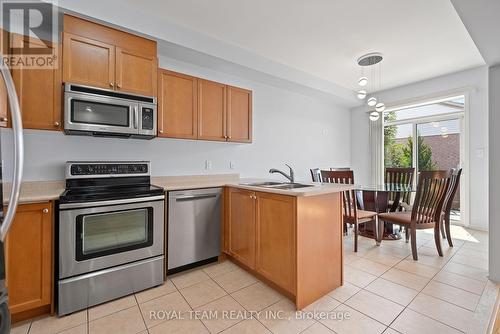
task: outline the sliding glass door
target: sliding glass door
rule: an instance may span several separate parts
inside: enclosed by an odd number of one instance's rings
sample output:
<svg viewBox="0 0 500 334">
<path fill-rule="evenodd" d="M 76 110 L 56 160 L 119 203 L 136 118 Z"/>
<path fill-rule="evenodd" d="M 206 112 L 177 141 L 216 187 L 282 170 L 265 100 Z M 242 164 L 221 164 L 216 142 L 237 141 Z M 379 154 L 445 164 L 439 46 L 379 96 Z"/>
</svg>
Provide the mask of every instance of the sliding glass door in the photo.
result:
<svg viewBox="0 0 500 334">
<path fill-rule="evenodd" d="M 464 96 L 416 107 L 387 110 L 384 114 L 384 167 L 415 167 L 417 175 L 420 171 L 447 170 L 453 168 L 462 168 L 462 164 L 464 148 L 464 131 L 465 99 Z M 461 182 L 461 186 L 453 202 L 451 219 L 459 222 L 461 218 L 460 210 L 462 202 L 466 201 L 464 187 L 465 182 Z M 462 180 L 466 178 L 464 169 L 462 176 Z M 416 177 L 414 181 L 416 187 Z"/>
</svg>

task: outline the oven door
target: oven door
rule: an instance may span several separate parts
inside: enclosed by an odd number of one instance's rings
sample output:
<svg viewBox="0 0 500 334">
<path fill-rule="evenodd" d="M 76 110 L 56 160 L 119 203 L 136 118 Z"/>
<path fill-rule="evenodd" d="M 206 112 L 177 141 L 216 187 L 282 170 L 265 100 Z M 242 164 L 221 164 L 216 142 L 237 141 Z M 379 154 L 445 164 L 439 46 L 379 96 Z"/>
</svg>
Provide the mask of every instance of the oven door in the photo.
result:
<svg viewBox="0 0 500 334">
<path fill-rule="evenodd" d="M 72 203 L 60 205 L 59 222 L 59 278 L 64 278 L 128 263 L 164 254 L 164 195 L 152 197 L 88 203 Z"/>
<path fill-rule="evenodd" d="M 65 131 L 69 132 L 74 131 L 85 131 L 103 133 L 133 135 L 138 133 L 138 103 L 132 101 L 110 97 L 79 93 L 65 92 L 65 113 L 64 117 L 65 127 Z"/>
</svg>

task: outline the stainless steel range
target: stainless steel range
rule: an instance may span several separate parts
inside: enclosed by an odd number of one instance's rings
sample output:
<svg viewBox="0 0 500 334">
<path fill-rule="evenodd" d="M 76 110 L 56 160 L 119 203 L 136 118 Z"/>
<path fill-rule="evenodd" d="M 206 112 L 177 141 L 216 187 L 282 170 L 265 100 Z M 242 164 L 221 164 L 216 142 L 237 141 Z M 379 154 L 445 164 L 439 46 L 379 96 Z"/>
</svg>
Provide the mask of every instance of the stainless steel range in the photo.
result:
<svg viewBox="0 0 500 334">
<path fill-rule="evenodd" d="M 66 167 L 66 191 L 60 196 L 58 232 L 58 314 L 63 315 L 164 283 L 164 189 L 150 184 L 150 163 L 145 161 L 133 162 L 67 162 Z"/>
</svg>

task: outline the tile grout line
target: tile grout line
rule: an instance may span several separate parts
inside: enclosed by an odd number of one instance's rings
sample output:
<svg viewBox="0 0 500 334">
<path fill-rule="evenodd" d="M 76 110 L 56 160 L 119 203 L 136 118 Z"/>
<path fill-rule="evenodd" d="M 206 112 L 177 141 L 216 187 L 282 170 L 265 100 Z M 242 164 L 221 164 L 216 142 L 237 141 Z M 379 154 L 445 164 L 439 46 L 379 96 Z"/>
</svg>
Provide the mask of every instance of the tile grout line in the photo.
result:
<svg viewBox="0 0 500 334">
<path fill-rule="evenodd" d="M 139 310 L 139 312 L 143 321 L 143 323 L 145 327 L 148 332 L 149 333 L 147 324 L 146 324 L 143 313 L 139 305 L 139 303 L 135 294 L 134 292 L 134 299 L 136 302 L 136 304 Z"/>
<path fill-rule="evenodd" d="M 409 307 L 409 306 L 422 292 L 438 273 L 442 270 L 443 266 L 439 272 L 435 274 L 419 292 L 415 297 L 413 297 L 411 301 L 404 308 L 393 320 L 390 324 L 389 327 L 393 324 L 406 309 L 408 309 L 421 315 L 427 317 L 444 325 L 459 331 L 460 332 L 464 333 L 463 331 L 447 324 L 439 320 L 429 316 L 425 314 L 423 314 L 410 308 Z M 453 255 L 446 261 L 445 265 L 449 262 L 454 255 Z M 456 250 L 458 251 L 463 245 L 463 244 Z"/>
<path fill-rule="evenodd" d="M 423 316 L 430 318 L 446 326 L 457 330 L 460 332 L 464 333 L 464 332 L 454 327 L 444 323 L 439 320 L 433 318 L 409 308 L 408 307 L 419 294 L 424 292 L 422 292 L 429 283 L 433 281 L 433 279 L 437 274 L 443 270 L 444 266 L 440 268 L 440 270 L 435 274 L 434 274 L 422 289 L 418 291 L 417 295 L 414 297 L 412 299 L 408 304 L 408 306 L 405 306 L 401 312 L 394 318 L 386 329 L 390 327 L 394 322 L 407 308 L 412 311 L 422 315 Z M 346 302 L 356 295 L 362 290 L 370 292 L 371 291 L 365 290 L 365 287 L 371 284 L 373 281 L 364 287 L 357 287 L 362 289 L 360 289 L 360 290 L 347 299 L 341 304 L 351 307 L 348 305 L 344 303 Z M 380 323 L 382 323 L 381 322 L 364 313 L 360 311 L 355 309 L 356 311 L 361 313 L 370 318 Z M 393 268 L 402 261 L 404 261 L 407 257 L 411 256 L 411 254 L 392 266 L 391 269 Z M 456 252 L 446 261 L 445 265 L 449 262 L 450 262 L 452 257 L 456 254 Z M 457 251 L 461 249 L 464 244 L 461 244 L 457 249 Z M 380 297 L 388 300 L 388 299 L 381 296 Z M 417 248 L 419 248 L 423 246 L 423 245 L 419 247 Z M 416 275 L 422 277 L 424 276 Z M 449 303 L 450 302 L 444 301 L 445 302 Z M 450 304 L 455 305 L 455 304 L 450 303 Z M 398 283 L 392 282 L 396 284 Z M 401 304 L 395 303 L 399 305 Z"/>
</svg>

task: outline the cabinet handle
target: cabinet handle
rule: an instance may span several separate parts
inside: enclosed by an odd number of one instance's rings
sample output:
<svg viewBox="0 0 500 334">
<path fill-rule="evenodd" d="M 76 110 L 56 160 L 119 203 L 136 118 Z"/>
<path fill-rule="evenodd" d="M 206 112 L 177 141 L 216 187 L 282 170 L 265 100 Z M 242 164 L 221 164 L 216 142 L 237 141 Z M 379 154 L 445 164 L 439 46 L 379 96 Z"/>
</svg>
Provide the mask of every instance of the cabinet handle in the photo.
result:
<svg viewBox="0 0 500 334">
<path fill-rule="evenodd" d="M 54 126 L 57 127 L 61 126 L 60 125 L 60 122 L 56 121 L 55 123 L 54 121 Z"/>
<path fill-rule="evenodd" d="M 117 84 L 117 88 L 122 88 L 122 85 L 121 84 Z"/>
<path fill-rule="evenodd" d="M 7 122 L 8 120 L 8 118 L 6 117 L 1 117 L 0 120 L 2 122 Z"/>
<path fill-rule="evenodd" d="M 114 87 L 114 84 L 111 82 L 109 83 L 110 87 Z"/>
<path fill-rule="evenodd" d="M 165 132 L 162 130 L 158 131 L 162 134 Z"/>
<path fill-rule="evenodd" d="M 47 214 L 49 211 L 49 209 L 47 208 L 45 208 L 41 211 L 45 214 Z"/>
</svg>

